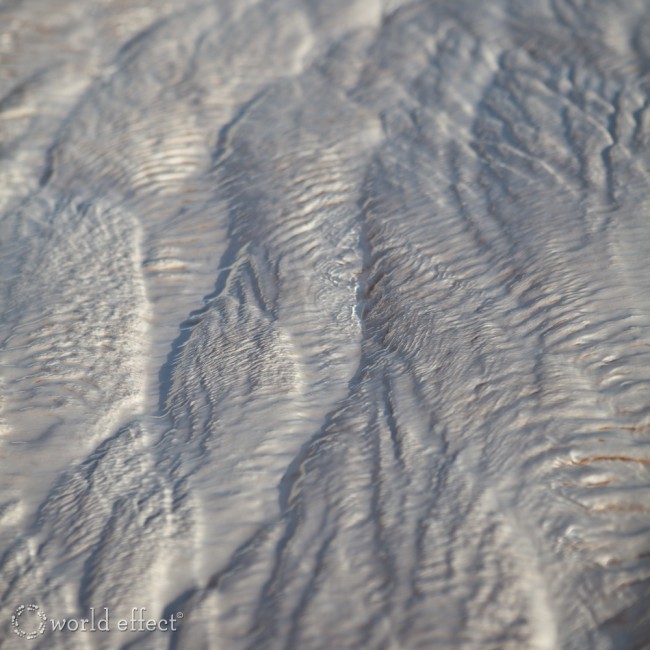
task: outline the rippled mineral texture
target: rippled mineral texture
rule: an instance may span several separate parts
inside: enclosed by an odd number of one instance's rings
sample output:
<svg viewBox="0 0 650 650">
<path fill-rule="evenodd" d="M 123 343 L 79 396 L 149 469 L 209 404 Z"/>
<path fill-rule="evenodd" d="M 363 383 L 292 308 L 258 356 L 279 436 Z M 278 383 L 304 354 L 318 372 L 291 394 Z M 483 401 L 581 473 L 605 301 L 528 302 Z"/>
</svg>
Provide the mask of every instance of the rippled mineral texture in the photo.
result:
<svg viewBox="0 0 650 650">
<path fill-rule="evenodd" d="M 0 451 L 0 644 L 11 650 L 445 650 L 641 650 L 650 648 L 650 8 L 645 0 L 216 0 L 6 0 L 0 7 L 0 293 L 2 301 Z"/>
</svg>

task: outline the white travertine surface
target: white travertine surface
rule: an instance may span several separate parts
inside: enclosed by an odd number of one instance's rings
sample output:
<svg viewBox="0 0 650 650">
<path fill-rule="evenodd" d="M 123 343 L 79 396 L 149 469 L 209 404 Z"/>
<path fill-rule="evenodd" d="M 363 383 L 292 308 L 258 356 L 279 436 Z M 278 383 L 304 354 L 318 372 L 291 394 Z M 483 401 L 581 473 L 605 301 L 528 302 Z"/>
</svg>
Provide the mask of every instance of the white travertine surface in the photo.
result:
<svg viewBox="0 0 650 650">
<path fill-rule="evenodd" d="M 189 0 L 9 0 L 0 7 L 0 369 L 0 646 L 12 649 L 249 650 L 301 649 L 625 650 L 650 648 L 650 31 L 650 13 L 645 0 Z M 79 622 L 108 612 L 106 631 Z M 149 631 L 133 619 L 134 611 L 162 624 Z"/>
</svg>

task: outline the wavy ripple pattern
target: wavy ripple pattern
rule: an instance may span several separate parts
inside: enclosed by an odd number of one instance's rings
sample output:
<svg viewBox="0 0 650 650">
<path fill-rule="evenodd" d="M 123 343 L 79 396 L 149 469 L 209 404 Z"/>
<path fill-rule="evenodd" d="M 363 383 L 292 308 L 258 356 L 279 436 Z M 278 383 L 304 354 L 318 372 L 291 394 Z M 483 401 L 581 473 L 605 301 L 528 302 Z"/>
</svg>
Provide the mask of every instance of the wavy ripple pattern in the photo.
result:
<svg viewBox="0 0 650 650">
<path fill-rule="evenodd" d="M 34 648 L 240 649 L 279 648 L 650 649 L 650 262 L 650 153 L 650 21 L 642 1 L 498 0 L 489 3 L 308 0 L 127 3 L 107 0 L 88 13 L 62 0 L 46 20 L 42 0 L 2 8 L 0 103 L 0 220 L 3 315 L 0 468 L 0 641 L 12 649 L 26 646 L 12 631 L 11 614 L 19 604 L 36 603 L 53 619 L 80 618 L 108 606 L 114 621 L 143 606 L 154 619 L 184 613 L 177 632 L 48 632 L 31 643 Z"/>
</svg>

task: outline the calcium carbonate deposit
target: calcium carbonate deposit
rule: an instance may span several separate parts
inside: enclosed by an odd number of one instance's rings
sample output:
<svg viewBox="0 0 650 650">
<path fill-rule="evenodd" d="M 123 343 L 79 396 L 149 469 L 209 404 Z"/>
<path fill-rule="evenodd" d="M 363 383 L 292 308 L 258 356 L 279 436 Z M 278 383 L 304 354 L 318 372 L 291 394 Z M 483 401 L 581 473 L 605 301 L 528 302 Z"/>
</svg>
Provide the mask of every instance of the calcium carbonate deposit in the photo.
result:
<svg viewBox="0 0 650 650">
<path fill-rule="evenodd" d="M 0 645 L 13 650 L 641 650 L 650 648 L 650 7 L 647 0 L 5 0 L 0 7 L 0 342 Z"/>
</svg>

